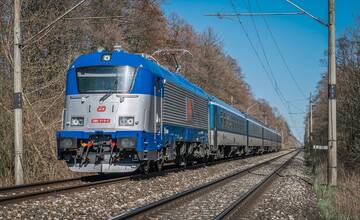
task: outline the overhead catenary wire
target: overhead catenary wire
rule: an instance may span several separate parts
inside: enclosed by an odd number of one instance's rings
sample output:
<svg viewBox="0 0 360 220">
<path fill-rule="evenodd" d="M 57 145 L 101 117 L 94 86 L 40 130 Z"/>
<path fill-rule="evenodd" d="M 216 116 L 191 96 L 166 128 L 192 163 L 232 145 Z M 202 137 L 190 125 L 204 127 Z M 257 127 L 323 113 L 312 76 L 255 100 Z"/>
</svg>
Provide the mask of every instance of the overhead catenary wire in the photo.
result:
<svg viewBox="0 0 360 220">
<path fill-rule="evenodd" d="M 257 50 L 246 29 L 238 16 L 237 16 L 239 24 L 240 24 L 248 40 L 250 45 L 259 61 L 267 76 L 268 77 L 275 92 L 284 106 L 288 109 L 289 107 L 285 98 L 281 92 L 278 85 L 273 73 L 272 70 L 269 60 L 267 56 L 263 45 L 256 25 L 253 20 L 255 31 L 256 31 L 258 40 L 267 65 L 269 69 L 270 70 L 267 69 L 265 64 L 263 62 L 260 55 Z M 231 3 L 233 9 L 237 14 L 237 10 L 236 7 L 233 2 L 232 0 Z"/>
<path fill-rule="evenodd" d="M 282 101 L 284 105 L 289 106 L 285 97 L 281 91 L 278 84 L 271 66 L 270 63 L 270 61 L 268 57 L 263 43 L 261 38 L 255 21 L 253 17 L 251 17 L 252 23 L 253 23 L 257 38 L 259 42 L 260 47 L 265 60 L 266 64 L 268 68 L 268 72 L 272 80 L 275 87 L 275 90 L 278 95 Z M 252 14 L 252 11 L 250 3 L 249 2 L 248 9 Z M 290 112 L 290 109 L 289 110 Z"/>
<path fill-rule="evenodd" d="M 248 41 L 258 60 L 262 68 L 266 74 L 276 94 L 281 102 L 284 106 L 289 116 L 292 123 L 295 124 L 292 116 L 290 113 L 291 111 L 290 106 L 288 102 L 283 94 L 280 89 L 272 71 L 272 69 L 269 61 L 267 57 L 266 52 L 262 43 L 259 32 L 258 31 L 256 25 L 257 24 L 253 21 L 257 35 L 258 41 L 259 39 L 260 46 L 265 58 L 266 63 L 269 68 L 269 71 L 266 67 L 261 58 L 261 57 L 256 48 L 248 33 L 239 16 L 236 16 L 237 20 L 241 27 Z M 234 3 L 233 0 L 230 0 L 230 2 L 235 14 L 239 13 L 238 12 Z"/>
<path fill-rule="evenodd" d="M 93 20 L 97 19 L 95 20 L 103 19 L 107 20 L 108 19 L 124 19 L 127 17 L 123 16 L 87 16 L 85 17 L 74 17 L 64 18 L 64 20 Z"/>
<path fill-rule="evenodd" d="M 68 10 L 65 13 L 58 17 L 53 21 L 49 23 L 49 24 L 34 35 L 32 36 L 28 39 L 22 42 L 21 46 L 22 48 L 23 49 L 34 41 L 36 42 L 36 38 L 37 38 L 44 33 L 45 33 L 41 38 L 45 36 L 53 27 L 58 21 L 62 19 L 68 14 L 86 2 L 88 0 L 82 0 L 80 1 Z"/>
<path fill-rule="evenodd" d="M 285 107 L 290 118 L 290 120 L 292 124 L 296 124 L 296 123 L 293 117 L 296 114 L 301 114 L 301 115 L 305 114 L 302 110 L 287 100 L 281 91 L 279 87 L 273 72 L 268 58 L 267 57 L 265 49 L 263 44 L 254 18 L 251 18 L 254 26 L 259 43 L 264 55 L 265 59 L 270 71 L 269 71 L 275 83 L 276 88 L 276 93 L 281 95 L 280 96 L 279 98 L 283 100 L 283 103 Z M 282 58 L 285 65 L 288 71 L 295 84 L 298 88 L 300 93 L 306 98 L 301 88 L 297 82 L 290 69 L 284 57 L 281 52 L 280 48 L 277 43 L 272 33 L 273 32 L 271 32 L 274 42 L 277 47 L 279 53 Z M 251 2 L 248 0 L 248 4 L 247 6 L 250 13 L 252 13 Z M 294 114 L 291 109 L 291 105 L 298 110 L 300 111 Z M 296 133 L 301 134 L 298 129 L 293 126 L 290 126 L 296 130 Z M 266 23 L 268 29 L 270 29 L 265 19 L 265 16 L 262 16 L 264 20 Z"/>
<path fill-rule="evenodd" d="M 267 65 L 269 69 L 270 76 L 271 76 L 274 82 L 275 88 L 275 90 L 279 97 L 282 101 L 286 108 L 291 121 L 294 124 L 296 124 L 294 120 L 290 105 L 291 105 L 295 108 L 301 112 L 302 112 L 302 110 L 287 100 L 280 89 L 277 82 L 271 67 L 268 57 L 264 48 L 264 45 L 261 39 L 255 20 L 252 16 L 251 18 L 252 22 L 253 23 L 256 34 Z M 299 84 L 292 73 L 285 59 L 284 55 L 283 55 L 271 29 L 265 17 L 266 16 L 262 16 L 265 24 L 271 35 L 272 39 L 281 58 L 290 76 L 301 95 L 305 98 L 306 98 L 305 94 L 301 88 Z M 247 7 L 250 13 L 250 14 L 255 12 L 252 12 L 251 1 L 247 0 Z M 257 3 L 259 10 L 260 8 L 259 4 L 257 0 Z"/>
<path fill-rule="evenodd" d="M 255 46 L 250 37 L 243 24 L 238 16 L 237 15 L 237 20 L 241 27 L 249 43 L 257 58 L 262 68 L 267 75 L 270 80 L 270 82 L 276 93 L 276 87 L 272 79 L 259 54 L 255 47 Z M 236 14 L 237 12 L 236 8 L 232 1 L 231 0 L 231 4 Z M 283 101 L 282 98 L 281 101 Z M 284 102 L 283 104 L 285 104 Z"/>
<path fill-rule="evenodd" d="M 259 30 L 258 32 L 257 26 L 253 18 L 251 18 L 252 22 L 253 22 L 254 28 L 256 32 L 256 35 L 260 45 L 262 53 L 264 57 L 266 65 L 267 65 L 268 69 L 266 72 L 269 78 L 269 79 L 272 83 L 275 91 L 279 97 L 282 103 L 286 106 L 287 106 L 287 102 L 284 96 L 281 92 L 279 88 L 278 84 L 272 70 L 269 59 L 264 48 L 262 41 L 260 37 Z M 236 6 L 234 4 L 233 7 L 235 7 Z M 235 11 L 237 11 L 236 8 L 235 9 Z M 251 9 L 250 12 L 251 14 Z M 256 51 L 255 47 L 254 48 Z"/>
<path fill-rule="evenodd" d="M 265 16 L 262 16 L 262 18 L 268 31 L 269 31 L 271 38 L 282 61 L 287 71 L 287 72 L 290 76 L 300 94 L 305 98 L 306 98 L 306 96 L 304 92 L 294 76 L 279 46 L 271 28 Z M 256 0 L 257 7 L 261 10 L 261 8 L 258 0 Z M 250 5 L 250 2 L 249 3 Z"/>
<path fill-rule="evenodd" d="M 288 102 L 290 106 L 291 106 L 296 109 L 296 110 L 300 112 L 304 112 L 305 114 L 306 110 L 300 108 L 296 105 L 291 102 Z"/>
</svg>

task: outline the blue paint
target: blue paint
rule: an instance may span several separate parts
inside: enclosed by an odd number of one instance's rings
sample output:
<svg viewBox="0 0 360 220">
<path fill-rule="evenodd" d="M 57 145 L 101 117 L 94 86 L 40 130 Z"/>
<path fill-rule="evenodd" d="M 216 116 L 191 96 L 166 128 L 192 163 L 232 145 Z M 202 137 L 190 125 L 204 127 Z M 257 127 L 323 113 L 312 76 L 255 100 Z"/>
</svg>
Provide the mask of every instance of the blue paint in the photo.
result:
<svg viewBox="0 0 360 220">
<path fill-rule="evenodd" d="M 71 64 L 67 74 L 67 80 L 66 95 L 73 95 L 78 94 L 76 75 L 76 69 L 81 67 L 110 65 L 111 66 L 130 66 L 135 68 L 139 68 L 138 74 L 136 76 L 133 88 L 130 92 L 132 94 L 144 94 L 153 95 L 153 87 L 155 83 L 155 79 L 158 77 L 183 88 L 205 99 L 209 99 L 210 96 L 200 88 L 191 83 L 179 74 L 170 71 L 151 60 L 144 57 L 144 56 L 137 54 L 132 54 L 122 51 L 115 51 L 111 53 L 112 57 L 110 61 L 104 61 L 100 59 L 104 54 L 108 54 L 110 53 L 105 51 L 103 52 L 98 52 L 86 54 L 79 57 Z"/>
<path fill-rule="evenodd" d="M 206 129 L 201 129 L 184 126 L 174 125 L 168 124 L 164 124 L 163 126 L 164 130 L 163 137 L 163 144 L 170 143 L 172 143 L 176 141 L 191 142 L 200 142 L 204 144 L 208 144 L 208 130 Z"/>
</svg>

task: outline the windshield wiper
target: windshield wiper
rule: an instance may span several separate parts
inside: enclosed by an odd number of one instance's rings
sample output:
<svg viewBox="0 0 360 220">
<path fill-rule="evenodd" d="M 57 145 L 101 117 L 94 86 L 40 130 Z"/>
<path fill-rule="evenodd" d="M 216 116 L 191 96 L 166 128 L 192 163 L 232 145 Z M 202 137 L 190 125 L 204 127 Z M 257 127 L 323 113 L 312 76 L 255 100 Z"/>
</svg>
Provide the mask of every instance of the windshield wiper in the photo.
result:
<svg viewBox="0 0 360 220">
<path fill-rule="evenodd" d="M 116 88 L 118 83 L 118 79 L 117 78 L 114 82 L 113 88 L 108 90 L 108 91 L 105 95 L 100 98 L 99 102 L 103 102 L 113 94 Z"/>
</svg>

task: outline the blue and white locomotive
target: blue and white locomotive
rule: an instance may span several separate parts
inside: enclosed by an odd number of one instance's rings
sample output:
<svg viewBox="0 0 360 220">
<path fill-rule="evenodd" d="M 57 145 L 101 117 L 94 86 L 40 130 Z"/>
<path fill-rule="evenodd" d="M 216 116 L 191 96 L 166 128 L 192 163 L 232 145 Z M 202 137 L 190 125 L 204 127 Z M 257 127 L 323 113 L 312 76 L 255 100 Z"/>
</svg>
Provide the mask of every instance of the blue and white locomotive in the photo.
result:
<svg viewBox="0 0 360 220">
<path fill-rule="evenodd" d="M 57 143 L 58 159 L 65 160 L 70 170 L 77 172 L 118 173 L 135 171 L 141 167 L 147 173 L 152 165 L 161 170 L 164 163 L 173 162 L 180 164 L 209 160 L 240 155 L 262 153 L 277 151 L 281 148 L 281 136 L 275 131 L 265 126 L 229 105 L 210 95 L 200 88 L 188 81 L 180 74 L 172 72 L 158 64 L 155 60 L 145 54 L 132 54 L 119 50 L 112 51 L 100 51 L 80 56 L 71 65 L 67 73 L 65 105 L 63 117 L 63 129 L 56 133 Z"/>
</svg>

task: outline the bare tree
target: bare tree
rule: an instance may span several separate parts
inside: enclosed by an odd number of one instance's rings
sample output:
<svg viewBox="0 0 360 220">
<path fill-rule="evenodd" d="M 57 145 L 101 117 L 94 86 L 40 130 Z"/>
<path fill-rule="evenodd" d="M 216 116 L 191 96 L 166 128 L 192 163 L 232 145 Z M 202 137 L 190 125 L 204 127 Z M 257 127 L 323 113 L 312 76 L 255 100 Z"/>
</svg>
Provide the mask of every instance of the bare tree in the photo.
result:
<svg viewBox="0 0 360 220">
<path fill-rule="evenodd" d="M 68 177 L 74 175 L 68 171 L 64 163 L 56 160 L 56 154 L 55 131 L 60 129 L 61 115 L 64 99 L 64 93 L 66 70 L 71 63 L 78 55 L 96 50 L 100 46 L 111 50 L 114 44 L 120 44 L 125 49 L 131 52 L 151 53 L 160 48 L 182 48 L 190 50 L 193 56 L 180 56 L 179 61 L 183 67 L 181 73 L 191 81 L 203 88 L 208 92 L 230 103 L 230 97 L 233 97 L 235 107 L 244 110 L 255 102 L 249 86 L 244 79 L 244 74 L 236 61 L 224 53 L 221 41 L 210 27 L 202 33 L 197 33 L 190 25 L 174 14 L 167 19 L 161 10 L 159 1 L 128 0 L 122 1 L 100 0 L 90 1 L 76 10 L 33 42 L 23 50 L 24 114 L 24 144 L 25 158 L 24 165 L 25 181 L 29 182 Z M 13 159 L 12 84 L 12 25 L 13 21 L 12 12 L 12 0 L 3 0 L 0 6 L 0 146 L 0 185 L 12 184 Z M 57 0 L 43 1 L 29 0 L 22 3 L 22 35 L 25 40 L 45 26 L 49 21 L 54 19 L 76 2 L 75 0 L 55 1 Z M 266 102 L 262 102 L 262 109 L 268 116 L 269 125 L 284 130 L 288 135 L 289 129 L 284 119 L 274 113 L 273 109 Z M 167 57 L 158 57 L 162 64 L 172 70 L 173 66 L 173 61 Z M 97 16 L 114 16 L 114 19 L 90 19 Z M 262 117 L 261 113 L 255 113 L 254 117 Z"/>
</svg>

